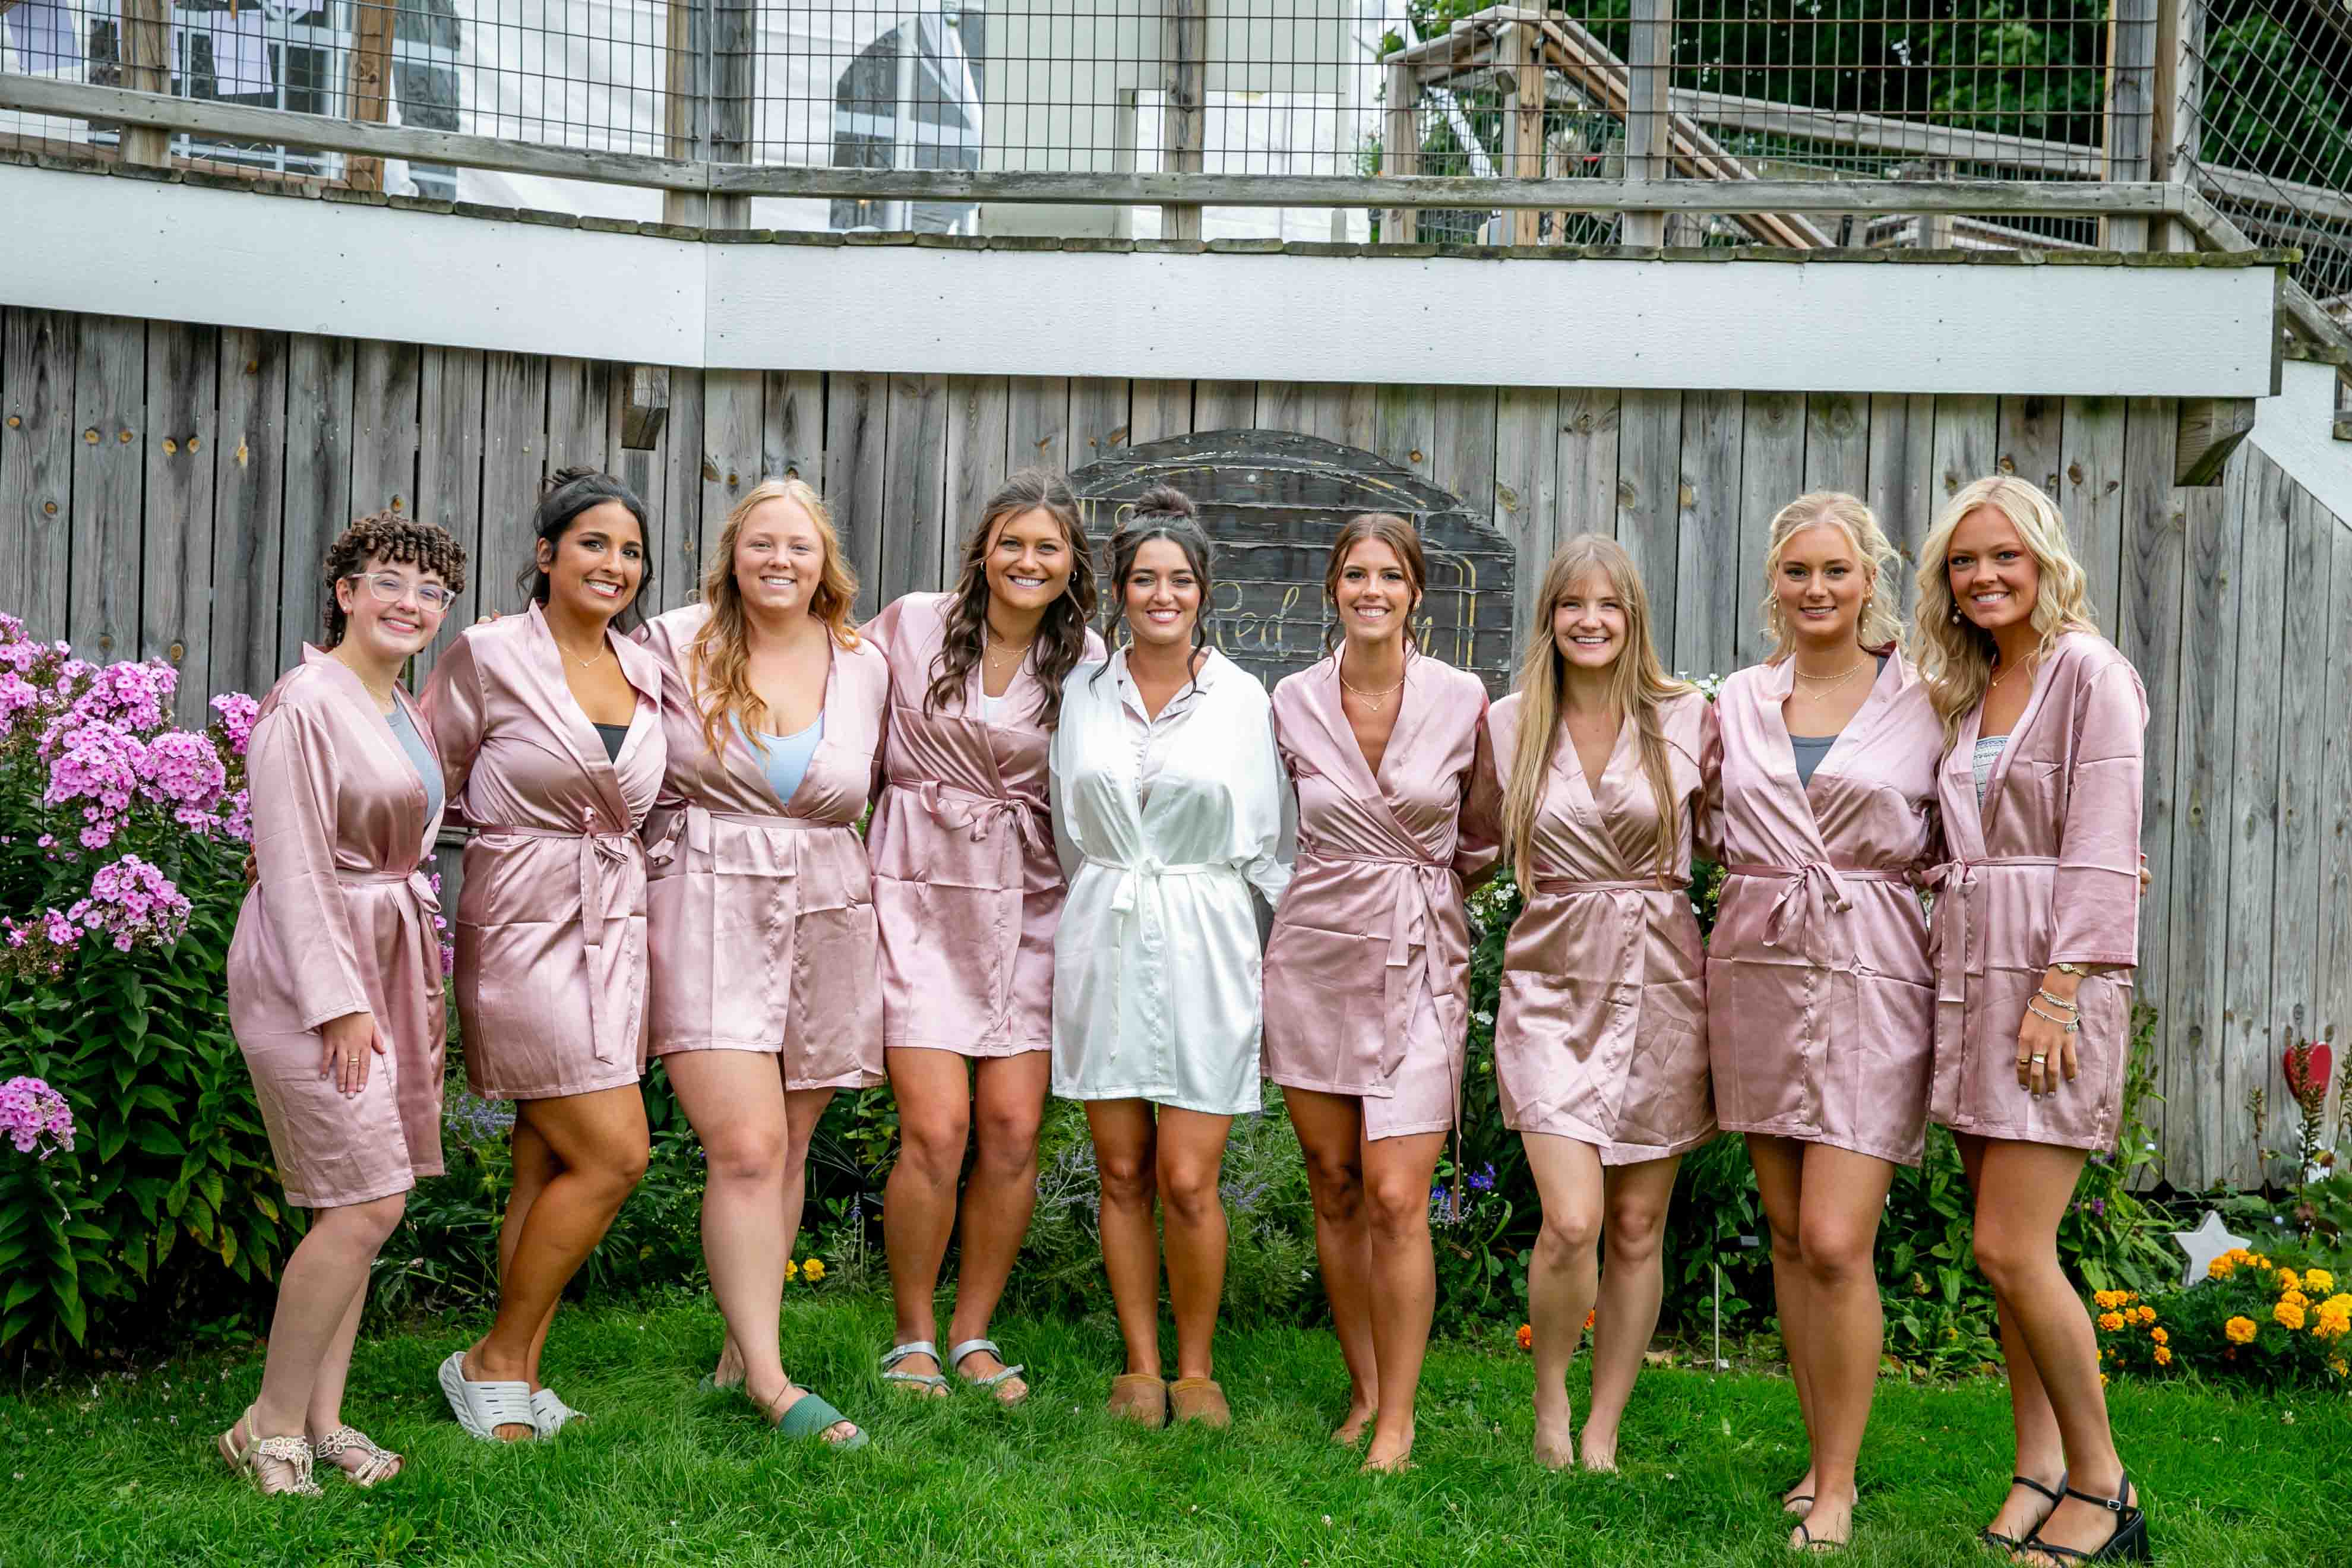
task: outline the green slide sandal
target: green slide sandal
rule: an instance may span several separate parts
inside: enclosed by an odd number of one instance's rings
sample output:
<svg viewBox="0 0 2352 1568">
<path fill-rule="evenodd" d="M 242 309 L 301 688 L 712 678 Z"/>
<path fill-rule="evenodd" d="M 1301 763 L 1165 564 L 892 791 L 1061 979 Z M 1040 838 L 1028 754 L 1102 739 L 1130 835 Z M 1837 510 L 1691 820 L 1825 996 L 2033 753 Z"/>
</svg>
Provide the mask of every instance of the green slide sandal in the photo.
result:
<svg viewBox="0 0 2352 1568">
<path fill-rule="evenodd" d="M 785 1410 L 776 1424 L 776 1429 L 782 1436 L 797 1438 L 814 1438 L 824 1442 L 821 1435 L 834 1426 L 847 1419 L 837 1408 L 814 1392 L 803 1391 L 803 1396 Z M 868 1436 L 861 1427 L 853 1436 L 837 1443 L 827 1442 L 827 1446 L 844 1451 L 860 1448 L 868 1444 Z"/>
</svg>

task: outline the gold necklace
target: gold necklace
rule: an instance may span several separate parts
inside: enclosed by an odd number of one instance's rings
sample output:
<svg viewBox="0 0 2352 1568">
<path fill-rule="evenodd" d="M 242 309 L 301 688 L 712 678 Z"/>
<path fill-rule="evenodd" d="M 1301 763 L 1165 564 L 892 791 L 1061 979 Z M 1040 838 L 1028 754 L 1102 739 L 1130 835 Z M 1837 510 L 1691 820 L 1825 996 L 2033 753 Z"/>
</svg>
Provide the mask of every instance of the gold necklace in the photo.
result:
<svg viewBox="0 0 2352 1568">
<path fill-rule="evenodd" d="M 610 647 L 600 642 L 599 651 L 593 658 L 582 659 L 569 651 L 558 638 L 557 646 L 566 658 L 584 669 L 593 668 L 602 662 Z"/>
<path fill-rule="evenodd" d="M 1355 687 L 1345 679 L 1343 660 L 1335 661 L 1335 672 L 1344 689 L 1368 704 L 1375 712 L 1385 707 L 1386 700 L 1402 688 L 1406 677 L 1401 673 L 1399 681 L 1391 687 L 1379 691 L 1368 691 Z"/>
<path fill-rule="evenodd" d="M 2017 664 L 1992 676 L 1986 689 L 1988 697 L 2017 669 L 2029 668 L 2038 657 L 2038 648 L 2035 653 L 2028 655 L 2026 658 Z"/>
<path fill-rule="evenodd" d="M 1008 649 L 1016 659 L 1026 655 L 1034 646 L 1035 639 L 1034 636 L 1029 641 L 1019 645 L 1010 645 L 984 623 L 984 635 L 987 646 L 984 649 L 984 657 L 992 659 L 998 657 L 1000 647 Z"/>
<path fill-rule="evenodd" d="M 1791 672 L 1794 680 L 1810 684 L 1824 691 L 1832 690 L 1842 685 L 1871 661 L 1866 657 L 1859 658 L 1844 671 L 1833 678 L 1807 675 L 1796 668 L 1792 658 Z"/>
</svg>

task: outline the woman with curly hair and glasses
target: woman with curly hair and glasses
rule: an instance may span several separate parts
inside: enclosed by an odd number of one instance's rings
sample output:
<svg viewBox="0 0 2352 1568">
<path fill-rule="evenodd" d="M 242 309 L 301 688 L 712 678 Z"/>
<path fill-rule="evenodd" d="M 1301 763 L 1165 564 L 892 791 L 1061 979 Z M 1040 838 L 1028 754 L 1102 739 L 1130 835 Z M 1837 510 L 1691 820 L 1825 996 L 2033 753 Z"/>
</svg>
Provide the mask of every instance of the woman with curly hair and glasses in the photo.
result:
<svg viewBox="0 0 2352 1568">
<path fill-rule="evenodd" d="M 260 703 L 247 753 L 256 882 L 247 894 L 229 952 L 227 983 L 231 1024 L 247 1064 L 289 1204 L 314 1211 L 310 1226 L 282 1270 L 259 1395 L 217 1445 L 222 1457 L 265 1491 L 317 1495 L 313 1462 L 326 1462 L 366 1488 L 398 1475 L 404 1461 L 342 1420 L 341 1406 L 373 1258 L 400 1220 L 416 1179 L 442 1173 L 443 992 L 435 894 L 422 868 L 443 815 L 444 776 L 430 727 L 398 683 L 406 662 L 434 641 L 466 576 L 466 554 L 442 528 L 385 513 L 357 521 L 335 542 L 324 563 L 325 636 Z"/>
<path fill-rule="evenodd" d="M 1089 623 L 1096 606 L 1095 574 L 1076 498 L 1063 475 L 1032 468 L 1013 475 L 981 510 L 951 592 L 901 596 L 863 630 L 889 657 L 891 689 L 887 777 L 867 837 L 875 860 L 886 1056 L 899 1117 L 900 1149 L 885 1190 L 884 1227 L 898 1325 L 881 1375 L 894 1384 L 940 1396 L 951 1373 L 1010 1406 L 1029 1394 L 1019 1366 L 1006 1364 L 988 1331 L 1035 1206 L 1038 1132 L 1050 1082 L 1054 942 L 1066 887 L 1053 847 L 1046 759 L 1070 670 L 1105 652 Z M 961 1233 L 959 1272 L 947 1353 L 938 1348 L 934 1298 L 949 1240 Z"/>
</svg>

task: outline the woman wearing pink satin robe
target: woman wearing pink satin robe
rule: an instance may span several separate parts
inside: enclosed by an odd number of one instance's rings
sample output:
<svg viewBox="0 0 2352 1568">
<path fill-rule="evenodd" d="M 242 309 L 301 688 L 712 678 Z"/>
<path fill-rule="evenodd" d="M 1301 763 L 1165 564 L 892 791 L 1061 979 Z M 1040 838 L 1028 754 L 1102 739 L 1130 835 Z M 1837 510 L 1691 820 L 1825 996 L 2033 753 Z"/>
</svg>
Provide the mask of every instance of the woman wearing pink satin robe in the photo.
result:
<svg viewBox="0 0 2352 1568">
<path fill-rule="evenodd" d="M 1466 1025 L 1470 941 L 1463 896 L 1495 867 L 1498 791 L 1483 730 L 1487 699 L 1479 679 L 1410 647 L 1410 622 L 1425 585 L 1425 556 L 1411 522 L 1391 514 L 1362 514 L 1344 524 L 1329 552 L 1325 587 L 1345 642 L 1328 660 L 1281 680 L 1271 698 L 1276 744 L 1298 798 L 1297 859 L 1276 915 L 1263 965 L 1265 1076 L 1281 1086 L 1307 1161 L 1323 1276 L 1350 1384 L 1349 1406 L 1334 1439 L 1352 1444 L 1371 1428 L 1366 1470 L 1402 1468 L 1412 1448 L 1414 1401 L 1436 1294 L 1428 1196 L 1446 1130 L 1457 1124 Z"/>
<path fill-rule="evenodd" d="M 881 1375 L 898 1386 L 940 1395 L 950 1370 L 1010 1405 L 1026 1397 L 1029 1387 L 989 1337 L 991 1321 L 1034 1209 L 1037 1134 L 1050 1085 L 1054 940 L 1066 888 L 1052 843 L 1047 753 L 1068 671 L 1107 655 L 1089 624 L 1097 601 L 1096 579 L 1075 496 L 1063 476 L 1034 468 L 1013 475 L 982 510 L 952 592 L 902 596 L 863 630 L 889 658 L 891 690 L 886 783 L 868 830 L 879 931 L 885 1052 L 899 1116 L 900 1149 L 886 1186 L 883 1225 L 898 1324 Z M 934 1299 L 950 1237 L 961 1230 L 959 1273 L 946 1354 L 937 1340 Z"/>
<path fill-rule="evenodd" d="M 416 1178 L 442 1173 L 443 993 L 435 892 L 421 867 L 443 815 L 440 768 L 425 724 L 397 682 L 404 662 L 431 643 L 465 578 L 466 554 L 441 528 L 383 513 L 349 527 L 326 555 L 327 637 L 263 699 L 247 751 L 256 877 L 239 915 L 226 966 L 230 1021 L 249 1069 L 288 1203 L 314 1211 L 307 1232 L 283 1268 L 259 1394 L 217 1445 L 222 1456 L 266 1492 L 317 1493 L 312 1461 L 326 1460 L 367 1487 L 397 1475 L 403 1461 L 341 1420 L 341 1403 L 373 1258 L 400 1220 Z"/>
<path fill-rule="evenodd" d="M 1974 1251 L 1996 1297 L 2018 1442 L 2010 1495 L 1985 1534 L 2037 1563 L 2148 1555 L 2147 1527 L 2139 1495 L 2114 1447 L 2088 1314 L 2058 1260 L 2057 1232 L 2089 1152 L 2114 1146 L 2128 1058 L 2137 948 L 2146 693 L 2132 665 L 2097 632 L 2061 514 L 2037 487 L 2000 476 L 1963 487 L 1922 549 L 1916 629 L 1947 752 L 1936 780 L 1948 858 L 1936 871 L 1933 1116 L 1954 1131 L 1976 1198 Z"/>
<path fill-rule="evenodd" d="M 1801 1516 L 1792 1545 L 1841 1544 L 1851 1540 L 1855 1469 L 1884 1342 L 1874 1255 L 1876 1230 L 1896 1164 L 1917 1165 L 1923 1154 L 1932 991 L 1924 910 L 1916 889 L 1935 853 L 1933 772 L 1941 740 L 1926 690 L 1900 651 L 1891 567 L 1896 557 L 1870 509 L 1852 495 L 1814 491 L 1781 509 L 1769 526 L 1765 619 L 1777 646 L 1767 662 L 1735 672 L 1717 695 L 1723 756 L 1716 828 L 1727 873 L 1707 957 L 1709 1040 L 1717 1114 L 1724 1130 L 1745 1133 L 1772 1237 L 1775 1295 L 1810 1447 L 1810 1468 L 1783 1495 L 1783 1507 Z"/>
<path fill-rule="evenodd" d="M 718 542 L 698 603 L 658 616 L 638 635 L 660 659 L 669 772 L 649 821 L 650 1054 L 660 1058 L 707 1157 L 701 1229 L 712 1290 L 729 1329 L 714 1384 L 735 1386 L 783 1434 L 856 1447 L 865 1436 L 825 1400 L 793 1384 L 782 1368 L 778 1314 L 803 1202 L 807 1151 L 818 1121 L 837 1089 L 879 1084 L 883 1062 L 874 908 L 866 845 L 856 830 L 875 786 L 890 679 L 886 656 L 848 625 L 857 589 L 821 497 L 798 479 L 762 481 L 738 501 Z"/>
<path fill-rule="evenodd" d="M 1494 752 L 1507 771 L 1502 838 L 1527 901 L 1508 937 L 1496 1032 L 1496 1068 L 1506 1125 L 1520 1133 L 1542 1202 L 1542 1223 L 1528 1274 L 1536 1368 L 1536 1458 L 1548 1467 L 1614 1470 L 1618 1427 L 1658 1316 L 1663 1289 L 1662 1231 L 1681 1154 L 1715 1134 L 1708 1089 L 1702 947 L 1687 889 L 1717 758 L 1714 714 L 1701 692 L 1665 675 L 1651 642 L 1646 593 L 1630 554 L 1613 541 L 1586 534 L 1568 542 L 1549 563 L 1538 602 L 1545 610 L 1523 662 L 1517 691 L 1495 705 L 1486 723 Z M 1573 1440 L 1564 1377 L 1590 1313 L 1595 1325 L 1591 1405 L 1580 1445 Z M 1610 1267 L 1600 1273 L 1597 1245 L 1605 1226 Z"/>
<path fill-rule="evenodd" d="M 443 759 L 450 803 L 469 828 L 457 925 L 457 994 L 467 1079 L 478 1095 L 519 1100 L 514 1144 L 516 1181 L 501 1237 L 501 1292 L 497 1319 L 487 1336 L 443 1363 L 440 1384 L 460 1422 L 478 1439 L 549 1436 L 576 1414 L 538 1378 L 540 1347 L 564 1286 L 603 1236 L 644 1171 L 649 1144 L 639 1080 L 646 1042 L 646 858 L 638 831 L 661 784 L 667 759 L 657 657 L 616 632 L 646 579 L 643 503 L 614 479 L 571 468 L 551 477 L 538 508 L 526 613 L 468 628 L 436 665 L 423 702 Z"/>
</svg>

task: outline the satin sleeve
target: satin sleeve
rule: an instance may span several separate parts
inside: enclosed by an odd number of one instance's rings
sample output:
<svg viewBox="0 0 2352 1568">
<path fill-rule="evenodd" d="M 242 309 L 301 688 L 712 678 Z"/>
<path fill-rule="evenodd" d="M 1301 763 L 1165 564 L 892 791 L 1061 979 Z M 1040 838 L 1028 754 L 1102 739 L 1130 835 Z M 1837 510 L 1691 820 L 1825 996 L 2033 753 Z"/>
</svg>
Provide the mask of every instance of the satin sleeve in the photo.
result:
<svg viewBox="0 0 2352 1568">
<path fill-rule="evenodd" d="M 438 660 L 419 703 L 443 765 L 446 810 L 462 814 L 465 789 L 486 732 L 488 705 L 478 664 L 469 640 L 462 635 Z"/>
<path fill-rule="evenodd" d="M 1253 846 L 1240 864 L 1244 876 L 1257 891 L 1268 911 L 1276 907 L 1291 879 L 1297 853 L 1297 805 L 1296 787 L 1276 748 L 1274 728 L 1269 711 L 1263 735 L 1264 752 L 1256 764 L 1264 770 L 1264 786 L 1273 791 L 1272 807 Z"/>
<path fill-rule="evenodd" d="M 336 868 L 334 805 L 339 765 L 331 741 L 315 719 L 296 704 L 279 707 L 255 728 L 248 749 L 247 768 L 257 889 L 278 951 L 286 957 L 290 973 L 285 977 L 307 1031 L 337 1017 L 371 1011 Z"/>
<path fill-rule="evenodd" d="M 2146 702 L 2136 672 L 2118 661 L 2094 677 L 2084 695 L 2070 761 L 2053 905 L 2051 950 L 2046 962 L 2135 967 L 2139 903 L 2138 866 L 2142 809 Z"/>
<path fill-rule="evenodd" d="M 1722 779 L 1724 752 L 1721 718 L 1715 702 L 1707 702 L 1701 721 L 1700 787 L 1693 802 L 1694 854 L 1696 859 L 1716 865 L 1723 865 L 1724 810 Z"/>
<path fill-rule="evenodd" d="M 1066 783 L 1067 764 L 1065 752 L 1073 728 L 1067 721 L 1056 726 L 1048 749 L 1048 786 L 1055 848 L 1066 887 L 1073 880 L 1085 858 L 1074 837 L 1072 827 L 1073 817 Z M 1064 717 L 1066 721 L 1069 701 L 1066 687 Z"/>
<path fill-rule="evenodd" d="M 1490 705 L 1483 705 L 1475 731 L 1472 763 L 1464 789 L 1454 867 L 1466 894 L 1491 879 L 1500 866 L 1502 789 L 1486 718 Z"/>
</svg>

